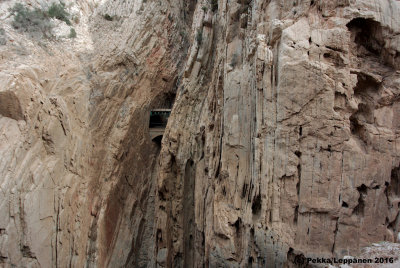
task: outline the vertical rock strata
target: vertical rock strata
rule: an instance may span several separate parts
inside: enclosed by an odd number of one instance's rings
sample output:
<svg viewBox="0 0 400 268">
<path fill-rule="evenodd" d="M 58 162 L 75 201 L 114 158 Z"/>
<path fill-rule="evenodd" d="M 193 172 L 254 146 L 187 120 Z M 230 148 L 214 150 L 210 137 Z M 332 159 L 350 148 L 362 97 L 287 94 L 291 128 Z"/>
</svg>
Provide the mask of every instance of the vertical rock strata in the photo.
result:
<svg viewBox="0 0 400 268">
<path fill-rule="evenodd" d="M 185 76 L 179 90 L 160 155 L 160 167 L 158 171 L 156 212 L 157 262 L 162 267 L 277 267 L 293 264 L 302 256 L 327 257 L 357 254 L 360 248 L 374 241 L 393 241 L 399 230 L 399 149 L 398 145 L 399 91 L 399 3 L 394 1 L 218 1 L 218 9 L 213 13 L 207 1 L 200 1 L 195 12 L 192 32 L 193 41 L 185 69 Z M 196 33 L 202 33 L 202 42 L 196 42 Z"/>
<path fill-rule="evenodd" d="M 400 229 L 399 205 L 400 201 L 400 115 L 400 3 L 393 0 L 280 0 L 159 1 L 155 0 L 71 1 L 69 8 L 80 20 L 73 22 L 77 32 L 77 40 L 55 40 L 38 42 L 12 28 L 8 9 L 15 1 L 0 2 L 0 20 L 4 26 L 0 54 L 0 267 L 190 267 L 296 267 L 297 260 L 303 256 L 325 257 L 357 254 L 362 247 L 377 241 L 394 241 Z M 149 121 L 150 109 L 169 108 L 173 104 L 172 112 L 160 146 L 149 138 Z M 34 6 L 44 5 L 40 0 L 28 2 Z"/>
</svg>

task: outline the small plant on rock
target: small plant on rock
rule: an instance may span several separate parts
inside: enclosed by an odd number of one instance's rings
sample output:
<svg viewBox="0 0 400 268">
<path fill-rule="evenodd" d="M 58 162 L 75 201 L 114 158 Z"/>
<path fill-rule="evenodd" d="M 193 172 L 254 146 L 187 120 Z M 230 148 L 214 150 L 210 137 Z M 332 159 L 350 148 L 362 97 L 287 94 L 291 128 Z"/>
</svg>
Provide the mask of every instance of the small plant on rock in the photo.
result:
<svg viewBox="0 0 400 268">
<path fill-rule="evenodd" d="M 106 14 L 103 16 L 105 20 L 109 21 L 113 21 L 113 17 L 108 14 Z"/>
<path fill-rule="evenodd" d="M 62 2 L 58 3 L 60 4 L 53 3 L 48 10 L 48 14 L 50 18 L 55 18 L 62 21 L 66 22 L 67 25 L 71 25 L 71 23 L 69 19 L 69 14 L 65 9 L 65 4 Z"/>
<path fill-rule="evenodd" d="M 58 4 L 54 3 L 49 7 L 47 11 L 37 8 L 31 9 L 17 2 L 10 10 L 11 14 L 14 15 L 14 19 L 11 25 L 16 29 L 25 32 L 29 33 L 31 37 L 42 38 L 49 38 L 53 37 L 52 30 L 54 26 L 51 21 L 51 18 L 54 18 L 58 20 L 63 21 L 68 25 L 71 25 L 71 21 L 69 19 L 70 15 L 65 9 L 65 4 L 61 2 Z M 76 37 L 76 31 L 72 28 L 69 30 L 71 31 L 69 36 L 72 38 Z"/>
<path fill-rule="evenodd" d="M 0 28 L 0 45 L 5 45 L 6 43 L 6 37 L 5 30 L 2 28 Z"/>
<path fill-rule="evenodd" d="M 202 28 L 201 30 L 199 29 L 198 28 L 196 35 L 196 40 L 198 45 L 201 45 L 203 36 L 202 37 L 203 33 Z"/>
<path fill-rule="evenodd" d="M 69 38 L 73 38 L 72 39 L 77 37 L 77 34 L 74 28 L 71 28 L 70 31 Z"/>
<path fill-rule="evenodd" d="M 11 25 L 16 29 L 31 33 L 34 35 L 38 35 L 39 34 L 45 37 L 50 37 L 52 36 L 51 32 L 52 26 L 49 20 L 48 14 L 44 11 L 37 8 L 33 10 L 26 7 L 19 3 L 16 3 L 10 10 L 14 16 L 14 20 Z"/>
</svg>

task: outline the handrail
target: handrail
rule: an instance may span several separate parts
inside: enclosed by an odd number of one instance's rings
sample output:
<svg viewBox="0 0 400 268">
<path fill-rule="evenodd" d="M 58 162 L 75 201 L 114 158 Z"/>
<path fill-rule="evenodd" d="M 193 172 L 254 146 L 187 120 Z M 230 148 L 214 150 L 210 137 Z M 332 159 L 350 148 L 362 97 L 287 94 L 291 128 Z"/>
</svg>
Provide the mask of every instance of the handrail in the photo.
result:
<svg viewBox="0 0 400 268">
<path fill-rule="evenodd" d="M 155 109 L 150 111 L 150 117 L 149 128 L 165 128 L 167 124 L 167 122 L 171 112 L 171 109 Z"/>
<path fill-rule="evenodd" d="M 150 111 L 160 111 L 171 112 L 172 109 L 158 108 L 160 109 L 153 109 Z"/>
</svg>

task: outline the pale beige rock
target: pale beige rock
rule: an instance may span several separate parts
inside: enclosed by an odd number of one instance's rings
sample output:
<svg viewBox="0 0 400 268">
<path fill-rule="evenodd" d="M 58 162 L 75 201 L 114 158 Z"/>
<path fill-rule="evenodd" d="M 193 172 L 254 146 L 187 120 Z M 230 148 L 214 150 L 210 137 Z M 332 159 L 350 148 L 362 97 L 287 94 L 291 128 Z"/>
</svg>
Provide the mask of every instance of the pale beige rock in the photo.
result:
<svg viewBox="0 0 400 268">
<path fill-rule="evenodd" d="M 177 100 L 163 144 L 161 155 L 168 155 L 168 160 L 160 159 L 158 208 L 162 212 L 157 228 L 163 238 L 170 237 L 169 258 L 164 266 L 201 267 L 203 263 L 221 267 L 265 266 L 269 267 L 292 266 L 298 256 L 342 257 L 350 252 L 355 253 L 372 241 L 394 240 L 393 232 L 398 232 L 398 191 L 391 187 L 398 184 L 399 151 L 395 141 L 398 133 L 396 119 L 397 103 L 392 96 L 398 92 L 395 52 L 400 50 L 397 44 L 398 22 L 398 3 L 394 1 L 373 4 L 374 1 L 295 1 L 282 3 L 277 1 L 253 1 L 248 7 L 246 3 L 228 3 L 219 1 L 218 18 L 212 22 L 214 27 L 221 26 L 226 37 L 215 39 L 212 71 L 209 66 L 196 67 L 196 75 L 184 81 L 182 95 Z M 204 193 L 204 200 L 192 199 L 184 186 L 195 181 L 194 194 Z M 192 202 L 196 208 L 194 215 L 184 206 Z M 375 55 L 379 49 L 369 44 L 369 40 L 382 47 L 380 55 Z M 247 23 L 243 24 L 242 13 L 246 13 Z M 231 64 L 235 54 L 239 60 Z M 185 125 L 181 130 L 173 126 Z M 363 39 L 360 32 L 368 36 Z M 164 239 L 161 248 L 165 250 Z"/>
<path fill-rule="evenodd" d="M 5 40 L 0 47 L 0 266 L 35 267 L 296 267 L 296 261 L 303 257 L 357 256 L 363 247 L 384 240 L 394 243 L 399 234 L 400 178 L 400 117 L 399 2 L 394 0 L 248 1 L 218 1 L 218 9 L 209 1 L 84 0 L 67 2 L 67 11 L 74 16 L 73 25 L 77 32 L 77 39 L 66 38 L 69 29 L 65 23 L 54 20 L 55 40 L 35 40 L 13 28 L 9 10 L 17 1 L 0 1 L 0 18 Z M 149 134 L 149 111 L 156 108 L 172 108 L 172 112 L 160 146 Z M 22 1 L 34 7 L 48 7 L 49 1 Z"/>
</svg>

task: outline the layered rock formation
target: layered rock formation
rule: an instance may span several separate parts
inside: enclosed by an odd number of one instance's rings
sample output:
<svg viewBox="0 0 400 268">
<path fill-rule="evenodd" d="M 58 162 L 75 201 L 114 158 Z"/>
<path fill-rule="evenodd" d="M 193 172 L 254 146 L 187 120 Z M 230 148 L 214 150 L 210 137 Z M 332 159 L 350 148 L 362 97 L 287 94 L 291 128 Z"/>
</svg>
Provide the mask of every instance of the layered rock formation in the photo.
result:
<svg viewBox="0 0 400 268">
<path fill-rule="evenodd" d="M 0 188 L 0 265 L 8 267 L 121 267 L 296 267 L 303 256 L 325 257 L 358 254 L 361 248 L 371 243 L 384 240 L 394 242 L 399 230 L 400 177 L 399 139 L 400 85 L 399 60 L 400 4 L 392 0 L 283 1 L 247 0 L 192 1 L 93 0 L 89 1 L 71 1 L 67 6 L 77 33 L 77 39 L 65 38 L 64 24 L 55 21 L 54 40 L 37 40 L 11 26 L 13 18 L 8 10 L 15 1 L 0 2 L 2 27 L 0 47 Z M 172 112 L 161 145 L 150 140 L 148 123 L 150 109 L 169 108 L 173 103 Z M 44 1 L 24 1 L 34 7 L 49 5 Z"/>
<path fill-rule="evenodd" d="M 394 241 L 394 234 L 398 232 L 399 216 L 398 166 L 399 166 L 397 97 L 399 93 L 398 53 L 399 23 L 395 18 L 398 11 L 398 4 L 390 1 L 232 1 L 220 3 L 209 24 L 210 11 L 203 15 L 203 10 L 197 10 L 197 22 L 194 26 L 213 43 L 206 42 L 192 46 L 182 87 L 173 111 L 168 135 L 164 139 L 160 158 L 161 166 L 158 178 L 159 197 L 157 207 L 161 213 L 158 222 L 158 252 L 167 266 L 199 267 L 205 264 L 210 267 L 281 266 L 301 256 L 341 256 L 355 253 L 370 242 L 383 240 Z"/>
<path fill-rule="evenodd" d="M 77 32 L 77 38 L 72 40 L 61 36 L 63 24 L 54 28 L 55 40 L 32 40 L 28 35 L 15 30 L 9 25 L 12 19 L 7 9 L 15 3 L 8 1 L 2 3 L 2 17 L 5 22 L 6 45 L 1 47 L 1 80 L 2 90 L 0 94 L 1 129 L 1 170 L 0 227 L 1 231 L 0 246 L 1 265 L 27 267 L 85 267 L 109 267 L 128 265 L 144 259 L 146 263 L 151 259 L 153 215 L 152 202 L 154 198 L 153 169 L 159 148 L 148 138 L 148 114 L 151 108 L 166 105 L 174 95 L 174 86 L 176 82 L 176 68 L 185 53 L 177 53 L 184 45 L 179 35 L 179 26 L 168 19 L 167 10 L 172 9 L 169 4 L 147 3 L 140 1 L 121 1 L 117 3 L 109 1 L 78 1 L 67 6 L 70 13 L 79 19 L 73 25 Z M 107 13 L 114 18 L 111 22 L 104 18 Z M 44 3 L 31 3 L 36 7 Z"/>
</svg>

